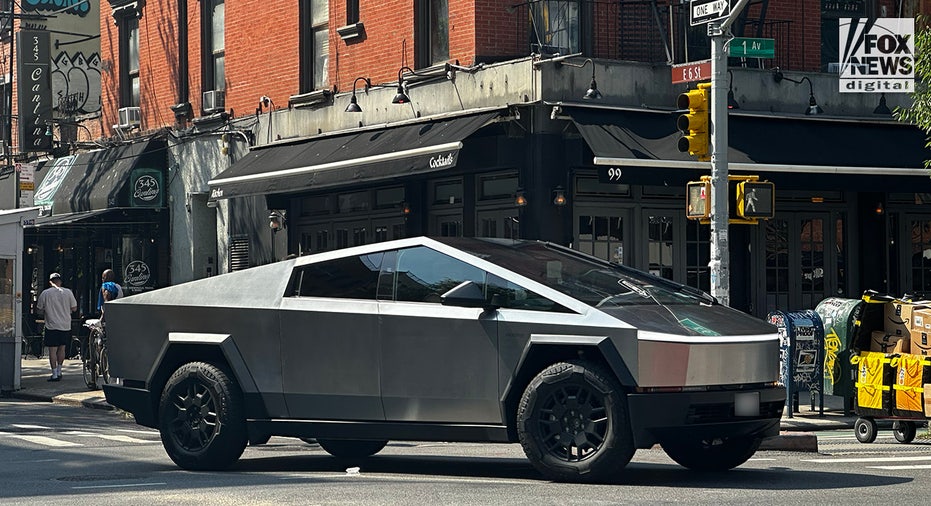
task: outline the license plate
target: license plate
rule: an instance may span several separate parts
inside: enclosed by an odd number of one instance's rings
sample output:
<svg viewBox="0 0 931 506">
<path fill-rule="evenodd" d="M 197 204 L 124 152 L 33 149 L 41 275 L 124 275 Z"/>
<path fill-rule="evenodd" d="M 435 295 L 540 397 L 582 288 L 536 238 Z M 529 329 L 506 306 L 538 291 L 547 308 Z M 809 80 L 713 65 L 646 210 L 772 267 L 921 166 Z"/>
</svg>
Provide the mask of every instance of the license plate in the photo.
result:
<svg viewBox="0 0 931 506">
<path fill-rule="evenodd" d="M 760 416 L 760 399 L 759 392 L 748 392 L 746 393 L 735 393 L 735 416 Z"/>
</svg>

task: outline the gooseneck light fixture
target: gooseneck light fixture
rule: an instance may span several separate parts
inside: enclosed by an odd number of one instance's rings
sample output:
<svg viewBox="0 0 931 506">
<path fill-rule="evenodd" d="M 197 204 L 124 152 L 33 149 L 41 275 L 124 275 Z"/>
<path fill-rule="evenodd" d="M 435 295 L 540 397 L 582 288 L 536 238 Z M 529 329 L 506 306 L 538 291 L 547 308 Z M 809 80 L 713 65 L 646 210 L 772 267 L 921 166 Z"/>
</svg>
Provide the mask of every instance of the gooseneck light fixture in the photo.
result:
<svg viewBox="0 0 931 506">
<path fill-rule="evenodd" d="M 577 68 L 582 68 L 589 64 L 592 66 L 592 74 L 589 87 L 582 97 L 585 100 L 599 100 L 603 98 L 602 93 L 598 90 L 595 75 L 595 68 L 593 60 L 589 58 L 584 61 L 580 64 L 577 64 L 566 61 L 561 61 L 556 64 L 559 65 L 565 65 Z"/>
<path fill-rule="evenodd" d="M 562 207 L 566 205 L 567 201 L 564 188 L 561 185 L 556 187 L 553 191 L 554 196 L 553 200 L 553 204 L 558 207 Z"/>
<path fill-rule="evenodd" d="M 406 70 L 410 73 L 415 73 L 412 69 L 406 66 L 402 66 L 398 71 L 398 79 L 397 92 L 392 101 L 393 104 L 404 104 L 409 103 L 412 101 L 405 92 L 403 86 L 402 73 Z"/>
<path fill-rule="evenodd" d="M 773 70 L 773 80 L 778 83 L 782 81 L 783 79 L 797 84 L 808 81 L 810 94 L 808 107 L 805 110 L 804 115 L 818 115 L 824 112 L 822 108 L 817 103 L 813 93 L 813 82 L 806 76 L 804 76 L 799 80 L 788 78 L 782 73 L 778 67 Z"/>
<path fill-rule="evenodd" d="M 356 87 L 357 83 L 361 80 L 365 83 L 364 92 L 367 94 L 370 87 L 371 87 L 371 83 L 370 79 L 363 77 L 357 77 L 353 82 L 352 94 L 350 99 L 350 103 L 345 110 L 345 112 L 362 112 L 361 108 L 358 104 L 356 94 Z"/>
<path fill-rule="evenodd" d="M 884 93 L 882 93 L 879 102 L 878 106 L 874 109 L 873 114 L 882 115 L 891 115 L 892 113 L 888 107 L 886 102 L 886 98 Z"/>
</svg>

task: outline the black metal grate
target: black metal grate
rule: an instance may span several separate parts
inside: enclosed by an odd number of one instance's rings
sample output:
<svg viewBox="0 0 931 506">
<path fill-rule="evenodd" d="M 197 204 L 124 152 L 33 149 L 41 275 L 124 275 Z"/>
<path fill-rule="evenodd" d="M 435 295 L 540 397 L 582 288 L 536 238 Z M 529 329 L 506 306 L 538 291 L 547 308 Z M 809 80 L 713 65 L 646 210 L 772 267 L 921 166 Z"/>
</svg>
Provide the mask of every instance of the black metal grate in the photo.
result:
<svg viewBox="0 0 931 506">
<path fill-rule="evenodd" d="M 244 235 L 242 236 L 231 237 L 229 248 L 229 271 L 232 272 L 249 268 L 251 260 L 250 255 L 250 243 L 248 237 Z"/>
</svg>

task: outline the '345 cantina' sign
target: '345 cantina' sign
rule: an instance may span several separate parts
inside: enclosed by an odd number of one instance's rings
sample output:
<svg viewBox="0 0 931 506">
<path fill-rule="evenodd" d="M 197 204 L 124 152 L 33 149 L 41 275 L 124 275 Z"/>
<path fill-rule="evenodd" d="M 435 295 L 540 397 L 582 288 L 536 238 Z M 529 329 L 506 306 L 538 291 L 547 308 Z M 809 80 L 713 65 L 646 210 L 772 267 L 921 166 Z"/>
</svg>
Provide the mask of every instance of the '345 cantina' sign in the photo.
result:
<svg viewBox="0 0 931 506">
<path fill-rule="evenodd" d="M 52 144 L 52 137 L 45 134 L 52 118 L 52 98 L 50 72 L 50 36 L 48 31 L 36 31 L 24 30 L 17 33 L 18 59 L 18 80 L 20 84 L 18 102 L 20 149 L 25 152 L 50 151 Z"/>
</svg>

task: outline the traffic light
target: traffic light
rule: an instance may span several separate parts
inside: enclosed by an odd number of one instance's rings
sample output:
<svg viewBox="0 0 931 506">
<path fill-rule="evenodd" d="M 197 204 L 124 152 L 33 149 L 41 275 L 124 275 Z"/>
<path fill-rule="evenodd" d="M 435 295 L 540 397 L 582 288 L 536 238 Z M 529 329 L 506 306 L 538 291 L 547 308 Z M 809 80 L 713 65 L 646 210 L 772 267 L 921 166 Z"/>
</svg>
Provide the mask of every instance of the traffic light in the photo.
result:
<svg viewBox="0 0 931 506">
<path fill-rule="evenodd" d="M 710 83 L 699 83 L 696 89 L 688 91 L 679 95 L 677 101 L 677 108 L 681 110 L 689 109 L 687 113 L 680 115 L 677 120 L 677 127 L 685 135 L 678 140 L 678 148 L 680 152 L 686 152 L 702 161 L 710 160 L 709 154 L 710 100 Z"/>
<path fill-rule="evenodd" d="M 710 202 L 711 190 L 709 181 L 703 181 L 699 182 L 689 182 L 687 185 L 687 219 L 700 219 L 698 220 L 708 219 L 710 215 Z"/>
<path fill-rule="evenodd" d="M 774 213 L 774 201 L 775 195 L 774 188 L 774 184 L 770 182 L 748 181 L 737 183 L 737 190 L 736 194 L 737 202 L 737 215 L 745 219 L 768 219 L 773 217 Z"/>
</svg>

